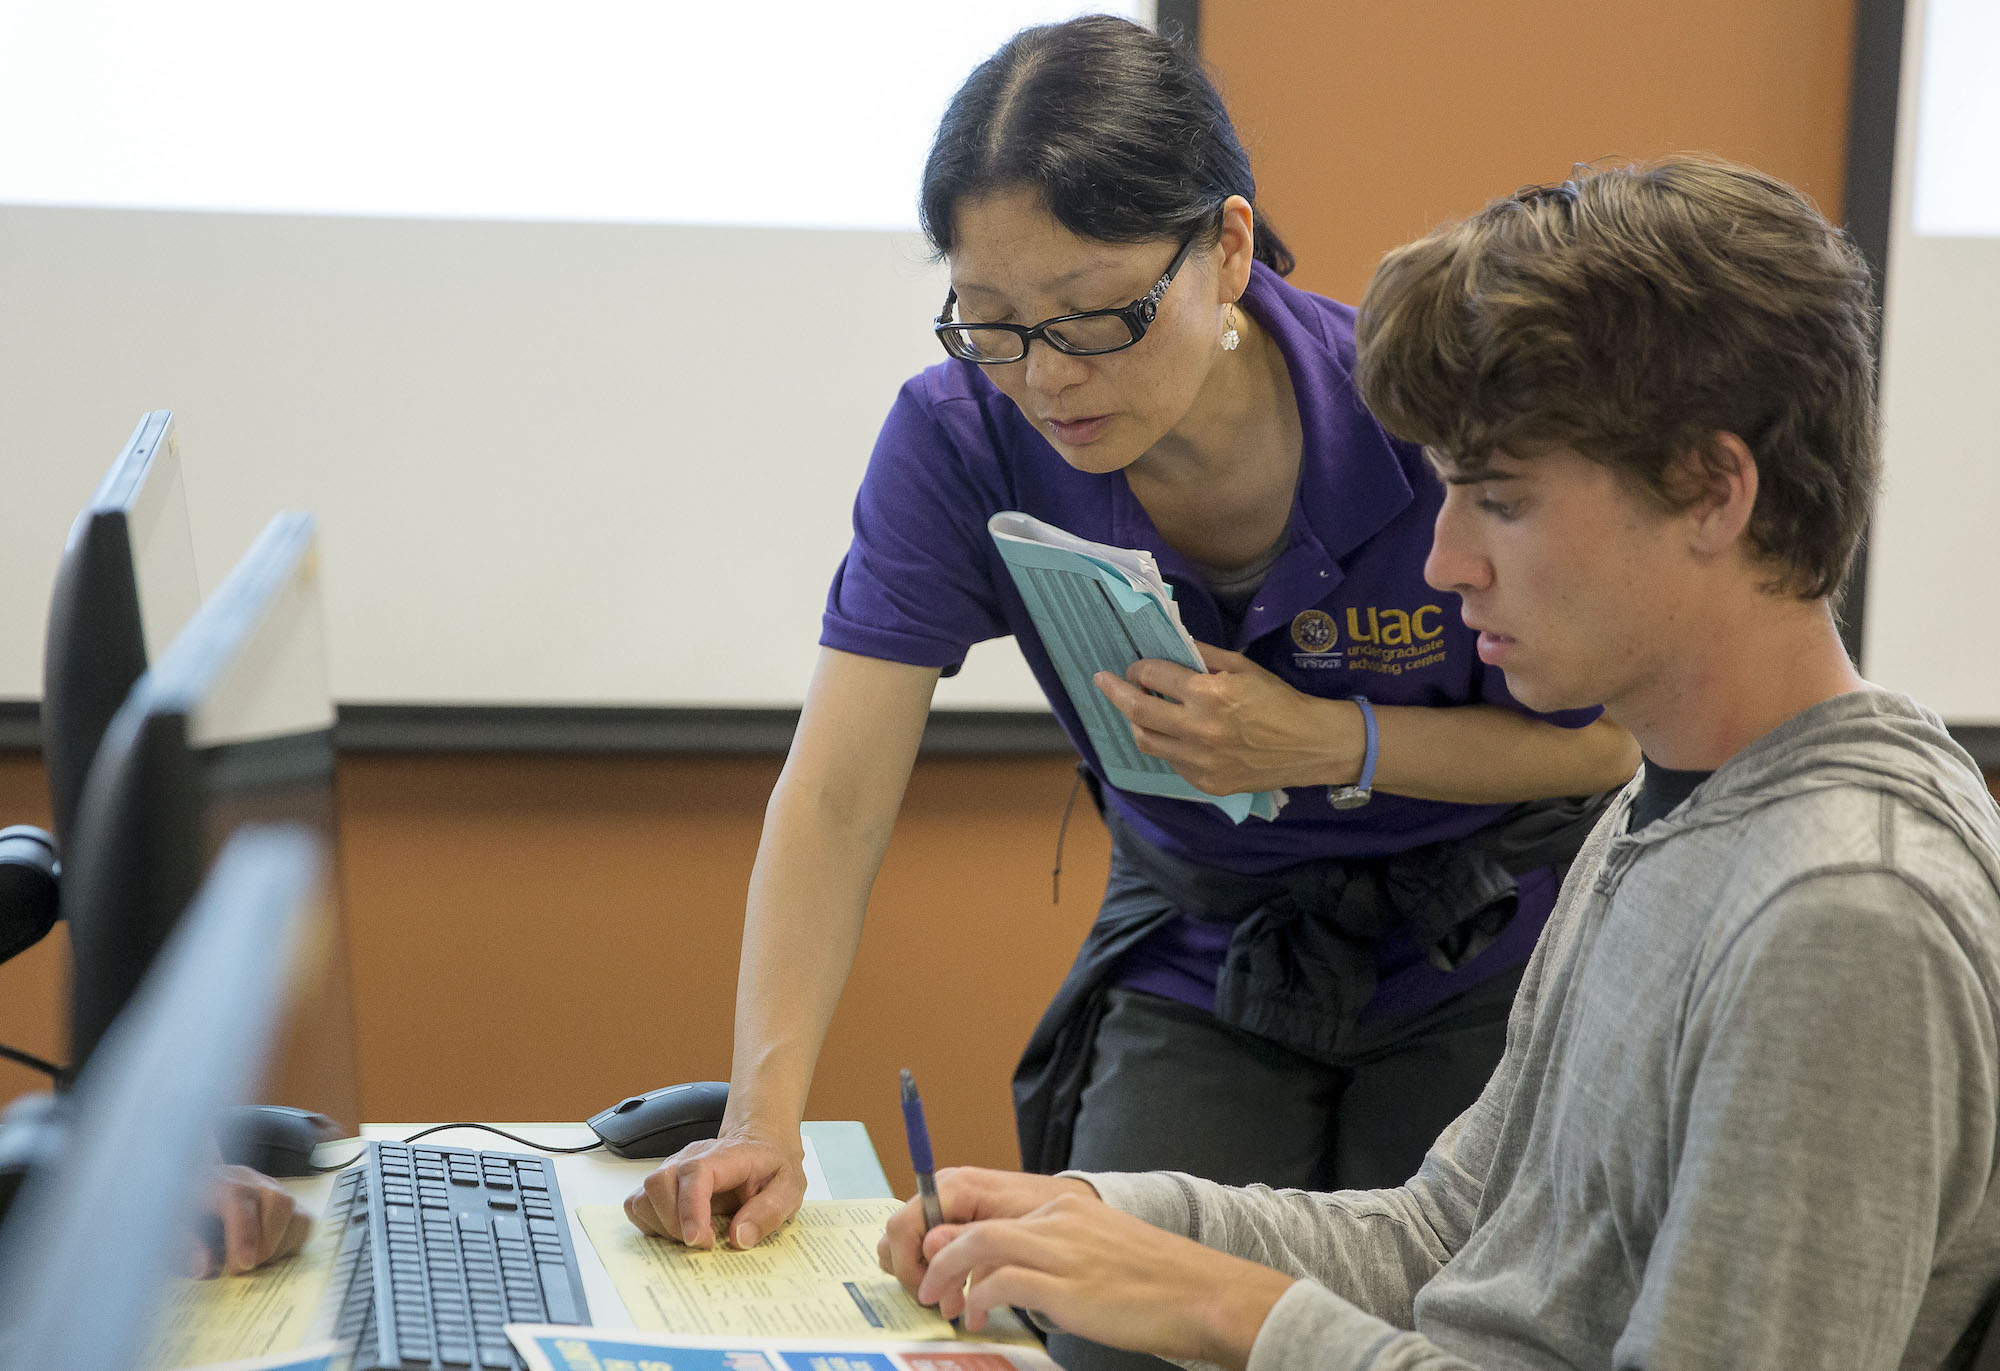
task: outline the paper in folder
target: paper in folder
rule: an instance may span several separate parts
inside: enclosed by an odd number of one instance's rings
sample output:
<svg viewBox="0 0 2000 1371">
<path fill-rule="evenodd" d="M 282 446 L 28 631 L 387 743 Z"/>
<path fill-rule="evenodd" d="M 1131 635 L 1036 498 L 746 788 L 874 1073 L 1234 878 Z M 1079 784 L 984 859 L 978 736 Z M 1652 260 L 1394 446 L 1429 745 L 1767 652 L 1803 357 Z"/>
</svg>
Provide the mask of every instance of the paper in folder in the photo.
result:
<svg viewBox="0 0 2000 1371">
<path fill-rule="evenodd" d="M 1213 803 L 1238 824 L 1250 816 L 1273 820 L 1286 799 L 1283 790 L 1214 796 L 1199 790 L 1160 759 L 1139 752 L 1128 721 L 1092 683 L 1094 673 L 1106 670 L 1120 677 L 1141 658 L 1168 660 L 1200 673 L 1207 669 L 1183 624 L 1172 593 L 1150 553 L 1090 542 L 1020 512 L 1004 511 L 989 519 L 989 528 L 1111 784 L 1124 791 Z"/>
</svg>

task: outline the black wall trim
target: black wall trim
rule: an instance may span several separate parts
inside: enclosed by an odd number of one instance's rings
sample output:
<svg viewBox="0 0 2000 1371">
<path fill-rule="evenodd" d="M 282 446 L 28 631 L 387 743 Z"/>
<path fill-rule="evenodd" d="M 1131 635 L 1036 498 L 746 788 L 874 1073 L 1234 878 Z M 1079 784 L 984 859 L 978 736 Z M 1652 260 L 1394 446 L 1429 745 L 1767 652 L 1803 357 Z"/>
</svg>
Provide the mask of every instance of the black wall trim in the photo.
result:
<svg viewBox="0 0 2000 1371">
<path fill-rule="evenodd" d="M 2000 771 L 2000 725 L 1958 725 L 1950 727 L 1952 735 L 1981 766 L 1989 772 Z"/>
<path fill-rule="evenodd" d="M 731 753 L 781 755 L 788 751 L 800 716 L 797 709 L 347 705 L 339 708 L 335 742 L 343 752 L 626 752 L 650 754 Z M 1073 755 L 1073 749 L 1052 715 L 1038 711 L 938 711 L 930 714 L 921 750 L 928 755 Z"/>
<path fill-rule="evenodd" d="M 0 750 L 21 751 L 40 751 L 39 705 L 37 701 L 17 700 L 0 700 Z"/>
<path fill-rule="evenodd" d="M 342 705 L 334 733 L 336 750 L 351 753 L 592 753 L 781 755 L 788 750 L 798 719 L 797 710 L 482 706 Z M 1075 756 L 1052 715 L 1029 711 L 938 711 L 928 720 L 921 751 L 930 756 Z M 34 701 L 0 700 L 0 752 L 39 750 L 38 706 Z M 1951 725 L 1952 736 L 1988 771 L 2000 771 L 2000 724 Z"/>
<path fill-rule="evenodd" d="M 1156 31 L 1167 37 L 1184 41 L 1199 52 L 1200 0 L 1156 0 Z"/>
<path fill-rule="evenodd" d="M 1845 227 L 1871 266 L 1878 317 L 1884 298 L 1888 243 L 1892 213 L 1894 166 L 1905 12 L 1904 0 L 1856 0 L 1854 45 L 1843 214 Z M 1851 658 L 1860 664 L 1869 554 L 1868 538 L 1865 531 L 1838 608 L 1842 638 Z"/>
<path fill-rule="evenodd" d="M 783 755 L 789 749 L 800 713 L 794 709 L 726 709 L 397 705 L 349 705 L 340 707 L 334 734 L 336 749 L 342 752 L 737 754 Z M 921 750 L 933 756 L 1020 755 L 1074 756 L 1074 751 L 1052 715 L 1038 711 L 935 711 L 930 715 Z M 0 750 L 30 751 L 39 749 L 39 709 L 34 701 L 0 700 Z"/>
</svg>

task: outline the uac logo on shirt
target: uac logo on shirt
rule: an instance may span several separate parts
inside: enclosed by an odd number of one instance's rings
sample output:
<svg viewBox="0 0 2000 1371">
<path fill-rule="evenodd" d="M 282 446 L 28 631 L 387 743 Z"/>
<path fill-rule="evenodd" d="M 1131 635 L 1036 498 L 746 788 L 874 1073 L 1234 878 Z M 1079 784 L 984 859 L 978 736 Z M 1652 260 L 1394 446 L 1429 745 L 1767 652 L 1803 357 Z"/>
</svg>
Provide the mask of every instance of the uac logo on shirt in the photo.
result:
<svg viewBox="0 0 2000 1371">
<path fill-rule="evenodd" d="M 1441 616 L 1443 611 L 1439 605 L 1425 604 L 1411 613 L 1395 608 L 1366 607 L 1366 629 L 1361 620 L 1362 610 L 1353 606 L 1345 610 L 1349 642 L 1396 646 L 1431 641 L 1440 637 L 1443 631 L 1442 624 L 1426 624 L 1426 616 Z"/>
<path fill-rule="evenodd" d="M 1348 645 L 1346 666 L 1351 670 L 1393 676 L 1445 664 L 1448 654 L 1443 639 L 1442 608 L 1436 604 L 1425 604 L 1412 611 L 1378 606 L 1345 609 Z"/>
<path fill-rule="evenodd" d="M 1317 609 L 1303 611 L 1294 618 L 1289 629 L 1297 650 L 1293 655 L 1294 667 L 1303 670 L 1350 670 L 1393 676 L 1443 664 L 1448 654 L 1443 639 L 1442 606 L 1427 603 L 1413 610 L 1379 606 L 1347 607 L 1344 612 L 1346 630 L 1344 640 L 1336 616 Z"/>
</svg>

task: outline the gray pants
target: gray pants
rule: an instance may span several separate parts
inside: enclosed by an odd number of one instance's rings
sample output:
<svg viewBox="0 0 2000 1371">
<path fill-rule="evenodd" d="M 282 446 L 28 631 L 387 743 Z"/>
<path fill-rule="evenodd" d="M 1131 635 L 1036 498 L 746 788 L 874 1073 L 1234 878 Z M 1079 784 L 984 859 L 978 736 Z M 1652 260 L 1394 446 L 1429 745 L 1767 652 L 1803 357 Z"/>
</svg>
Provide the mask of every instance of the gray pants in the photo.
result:
<svg viewBox="0 0 2000 1371">
<path fill-rule="evenodd" d="M 1142 992 L 1114 988 L 1096 1042 L 1068 1161 L 1069 1168 L 1106 1171 L 1179 1170 L 1224 1183 L 1322 1190 L 1388 1188 L 1408 1180 L 1442 1129 L 1475 1100 L 1502 1055 L 1508 1013 L 1521 975 L 1518 968 L 1472 989 L 1413 1019 L 1385 1024 L 1355 1054 L 1333 1065 L 1317 1062 L 1218 1021 L 1201 1010 Z M 1167 1371 L 1169 1363 L 1060 1334 L 1050 1338 L 1049 1351 L 1068 1371 Z"/>
</svg>

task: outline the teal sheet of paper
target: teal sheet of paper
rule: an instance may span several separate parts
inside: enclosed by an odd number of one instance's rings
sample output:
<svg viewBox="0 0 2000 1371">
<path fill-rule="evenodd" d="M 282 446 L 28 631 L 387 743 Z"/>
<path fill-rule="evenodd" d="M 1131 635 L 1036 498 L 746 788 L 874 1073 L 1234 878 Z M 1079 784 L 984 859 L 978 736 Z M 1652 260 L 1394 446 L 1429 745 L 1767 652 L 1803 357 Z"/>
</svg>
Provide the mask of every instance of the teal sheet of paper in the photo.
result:
<svg viewBox="0 0 2000 1371">
<path fill-rule="evenodd" d="M 1197 789 L 1163 760 L 1139 752 L 1130 724 L 1091 681 L 1098 670 L 1121 676 L 1141 658 L 1168 660 L 1199 672 L 1206 668 L 1193 655 L 1164 607 L 1152 596 L 1133 588 L 1124 575 L 1107 563 L 1083 553 L 1005 537 L 994 538 L 1104 770 L 1106 781 L 1124 791 L 1212 803 L 1238 824 L 1250 816 L 1273 820 L 1282 802 L 1275 791 L 1214 796 Z"/>
</svg>

